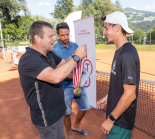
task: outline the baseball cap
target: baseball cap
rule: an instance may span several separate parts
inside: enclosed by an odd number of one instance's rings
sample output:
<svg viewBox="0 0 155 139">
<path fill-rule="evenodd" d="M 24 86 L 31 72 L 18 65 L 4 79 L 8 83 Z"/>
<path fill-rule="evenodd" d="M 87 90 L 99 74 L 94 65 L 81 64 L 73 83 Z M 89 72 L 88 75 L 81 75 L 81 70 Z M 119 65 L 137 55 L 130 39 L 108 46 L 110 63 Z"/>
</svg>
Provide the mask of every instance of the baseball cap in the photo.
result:
<svg viewBox="0 0 155 139">
<path fill-rule="evenodd" d="M 135 32 L 128 27 L 128 23 L 126 15 L 124 13 L 117 11 L 115 12 L 114 12 L 104 17 L 103 19 L 105 19 L 104 22 L 114 24 L 118 24 L 116 23 L 120 24 L 123 29 L 129 34 L 133 34 Z"/>
</svg>

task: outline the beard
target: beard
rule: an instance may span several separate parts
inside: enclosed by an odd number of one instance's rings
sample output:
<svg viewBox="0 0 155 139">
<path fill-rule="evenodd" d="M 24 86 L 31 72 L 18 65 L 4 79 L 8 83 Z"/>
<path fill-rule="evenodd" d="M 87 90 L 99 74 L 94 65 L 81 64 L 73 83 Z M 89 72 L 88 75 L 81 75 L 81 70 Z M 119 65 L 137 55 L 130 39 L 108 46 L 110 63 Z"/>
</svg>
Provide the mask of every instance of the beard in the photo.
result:
<svg viewBox="0 0 155 139">
<path fill-rule="evenodd" d="M 69 43 L 69 39 L 64 40 L 60 41 L 64 43 L 64 44 L 68 44 Z"/>
</svg>

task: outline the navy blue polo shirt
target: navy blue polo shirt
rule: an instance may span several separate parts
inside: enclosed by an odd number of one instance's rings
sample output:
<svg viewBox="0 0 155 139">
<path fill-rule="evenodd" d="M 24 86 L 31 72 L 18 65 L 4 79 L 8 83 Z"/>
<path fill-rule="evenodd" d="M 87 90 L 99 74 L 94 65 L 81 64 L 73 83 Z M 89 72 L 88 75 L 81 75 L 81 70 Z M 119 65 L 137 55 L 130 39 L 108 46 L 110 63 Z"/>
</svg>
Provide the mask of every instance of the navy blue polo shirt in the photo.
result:
<svg viewBox="0 0 155 139">
<path fill-rule="evenodd" d="M 78 47 L 79 46 L 75 43 L 69 41 L 69 47 L 68 48 L 63 45 L 60 41 L 60 40 L 59 38 L 57 42 L 54 46 L 53 54 L 54 52 L 55 54 L 63 59 L 67 59 L 74 54 L 75 51 Z M 73 87 L 73 79 L 66 78 L 61 82 L 63 87 L 65 88 L 68 87 L 66 88 L 70 87 Z"/>
<path fill-rule="evenodd" d="M 21 85 L 24 92 L 25 98 L 30 108 L 31 118 L 33 123 L 37 125 L 44 126 L 49 126 L 53 124 L 59 120 L 65 113 L 66 109 L 66 106 L 64 100 L 64 94 L 63 89 L 61 83 L 55 84 L 50 83 L 36 79 L 36 78 L 45 68 L 50 67 L 54 69 L 55 69 L 57 65 L 63 60 L 52 52 L 47 52 L 47 57 L 43 55 L 39 52 L 33 49 L 28 47 L 27 49 L 26 47 L 26 53 L 21 57 L 19 62 L 18 69 L 19 72 Z"/>
</svg>

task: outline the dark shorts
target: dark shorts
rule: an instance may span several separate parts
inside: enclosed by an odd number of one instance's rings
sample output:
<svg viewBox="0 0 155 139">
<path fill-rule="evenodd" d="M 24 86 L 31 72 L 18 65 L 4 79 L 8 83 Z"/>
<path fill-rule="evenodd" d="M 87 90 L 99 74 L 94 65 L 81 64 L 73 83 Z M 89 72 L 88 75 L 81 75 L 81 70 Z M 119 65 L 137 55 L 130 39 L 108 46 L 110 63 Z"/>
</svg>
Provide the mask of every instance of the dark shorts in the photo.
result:
<svg viewBox="0 0 155 139">
<path fill-rule="evenodd" d="M 44 126 L 35 125 L 34 123 L 34 125 L 39 132 L 40 134 L 40 138 L 43 139 L 66 139 L 64 131 L 64 116 L 62 116 L 57 122 L 50 126 L 42 127 Z"/>
<path fill-rule="evenodd" d="M 131 134 L 131 130 L 125 129 L 118 126 L 114 125 L 110 132 L 107 136 L 107 139 L 130 139 Z"/>
</svg>

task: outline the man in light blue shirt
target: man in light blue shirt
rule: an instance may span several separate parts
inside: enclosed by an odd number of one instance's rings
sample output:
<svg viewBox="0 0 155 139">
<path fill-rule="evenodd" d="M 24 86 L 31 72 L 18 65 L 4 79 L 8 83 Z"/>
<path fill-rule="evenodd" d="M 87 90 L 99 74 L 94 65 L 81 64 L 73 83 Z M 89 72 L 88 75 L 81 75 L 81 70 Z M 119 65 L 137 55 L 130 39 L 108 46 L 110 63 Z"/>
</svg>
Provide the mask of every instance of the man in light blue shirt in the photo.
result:
<svg viewBox="0 0 155 139">
<path fill-rule="evenodd" d="M 81 121 L 85 114 L 87 110 L 91 109 L 90 108 L 87 95 L 86 88 L 84 87 L 81 88 L 82 90 L 80 94 L 81 95 L 74 95 L 73 92 L 74 88 L 73 85 L 73 81 L 72 72 L 68 77 L 61 82 L 64 90 L 65 98 L 65 103 L 67 107 L 66 113 L 65 114 L 65 118 L 64 122 L 66 130 L 68 135 L 68 139 L 73 139 L 71 131 L 75 133 L 77 133 L 84 136 L 87 136 L 87 132 L 80 127 L 80 125 Z M 57 32 L 57 37 L 58 35 L 59 39 L 55 45 L 54 44 L 54 48 L 53 52 L 57 55 L 63 59 L 67 59 L 73 55 L 78 46 L 77 44 L 69 41 L 69 25 L 68 27 L 67 23 L 64 22 L 59 24 L 58 24 L 56 28 Z M 70 114 L 72 111 L 72 103 L 73 97 L 79 107 L 79 111 L 78 111 L 75 122 L 71 129 L 71 121 Z"/>
</svg>

